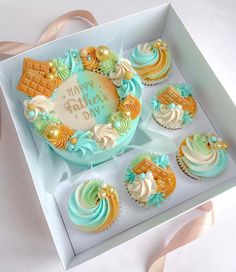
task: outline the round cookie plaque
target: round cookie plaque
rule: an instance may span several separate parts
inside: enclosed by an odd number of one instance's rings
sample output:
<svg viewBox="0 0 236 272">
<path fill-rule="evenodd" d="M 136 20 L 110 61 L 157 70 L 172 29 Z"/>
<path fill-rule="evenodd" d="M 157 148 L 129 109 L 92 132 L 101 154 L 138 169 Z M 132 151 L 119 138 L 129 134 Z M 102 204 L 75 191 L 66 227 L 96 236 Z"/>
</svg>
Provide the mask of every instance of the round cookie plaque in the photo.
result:
<svg viewBox="0 0 236 272">
<path fill-rule="evenodd" d="M 111 158 L 114 154 L 121 151 L 129 144 L 135 132 L 141 111 L 141 95 L 142 83 L 128 60 L 119 57 L 106 46 L 81 48 L 80 50 L 74 49 L 68 50 L 63 57 L 56 58 L 50 61 L 39 61 L 28 58 L 24 59 L 22 75 L 17 87 L 19 91 L 31 98 L 24 101 L 25 110 L 24 111 L 26 118 L 31 122 L 35 132 L 41 136 L 55 151 L 64 158 L 75 163 L 83 165 L 94 164 L 100 163 Z"/>
</svg>

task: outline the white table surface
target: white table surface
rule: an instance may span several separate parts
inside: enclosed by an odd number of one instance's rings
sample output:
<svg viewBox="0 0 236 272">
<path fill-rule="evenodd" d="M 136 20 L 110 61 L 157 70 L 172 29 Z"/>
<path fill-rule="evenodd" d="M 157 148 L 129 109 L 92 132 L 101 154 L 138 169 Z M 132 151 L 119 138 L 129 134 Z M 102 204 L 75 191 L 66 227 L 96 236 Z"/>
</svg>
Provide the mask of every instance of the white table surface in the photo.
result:
<svg viewBox="0 0 236 272">
<path fill-rule="evenodd" d="M 38 272 L 64 271 L 61 264 L 51 237 L 25 162 L 22 151 L 17 138 L 5 104 L 1 103 L 0 173 L 0 272 L 23 272 L 27 271 Z M 181 16 L 182 20 L 223 85 L 234 97 L 236 102 L 236 93 L 234 89 L 236 50 L 236 2 L 232 0 L 187 0 L 171 1 Z M 93 0 L 82 1 L 70 0 L 33 1 L 25 0 L 0 0 L 0 40 L 16 40 L 28 42 L 34 42 L 45 27 L 52 19 L 68 11 L 76 9 L 88 9 L 94 13 L 99 23 L 105 22 L 120 17 L 157 5 L 167 1 L 119 0 Z M 166 272 L 219 272 L 236 272 L 235 256 L 236 248 L 236 220 L 235 216 L 236 198 L 236 187 L 214 199 L 216 222 L 212 230 L 203 237 L 189 245 L 175 251 L 168 256 L 166 266 Z M 71 270 L 82 272 L 121 272 L 144 272 L 147 264 L 158 252 L 160 245 L 180 227 L 188 221 L 188 215 L 184 215 L 164 225 L 111 250 Z M 72 22 L 63 33 L 79 30 L 78 22 Z"/>
</svg>

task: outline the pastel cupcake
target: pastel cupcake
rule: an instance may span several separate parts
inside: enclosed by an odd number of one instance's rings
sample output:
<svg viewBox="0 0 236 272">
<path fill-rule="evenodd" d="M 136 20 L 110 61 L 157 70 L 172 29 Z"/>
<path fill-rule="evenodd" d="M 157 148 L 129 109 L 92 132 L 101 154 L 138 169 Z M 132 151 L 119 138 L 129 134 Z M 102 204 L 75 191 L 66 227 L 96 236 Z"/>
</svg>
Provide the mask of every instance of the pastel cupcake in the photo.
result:
<svg viewBox="0 0 236 272">
<path fill-rule="evenodd" d="M 95 179 L 91 179 L 80 184 L 76 189 L 71 195 L 68 202 L 68 214 L 71 221 L 82 231 L 86 232 L 95 233 L 103 231 L 107 229 L 117 219 L 119 212 L 119 198 L 115 188 L 102 182 L 102 181 Z"/>
<path fill-rule="evenodd" d="M 196 133 L 185 138 L 182 142 L 179 148 L 177 156 L 177 161 L 180 167 L 184 173 L 193 178 L 198 180 L 202 180 L 211 178 L 220 175 L 226 168 L 228 164 L 228 154 L 227 150 L 228 146 L 223 140 L 213 133 Z"/>
<path fill-rule="evenodd" d="M 192 94 L 192 89 L 190 85 L 186 84 L 172 84 L 165 87 L 158 91 L 156 97 L 152 101 L 152 106 L 153 110 L 152 115 L 154 119 L 159 125 L 168 129 L 178 129 L 182 128 L 186 125 L 191 123 L 196 113 L 197 107 L 197 103 Z"/>
<path fill-rule="evenodd" d="M 176 178 L 174 172 L 171 170 L 168 157 L 167 155 L 158 155 L 150 153 L 146 153 L 140 155 L 133 160 L 130 166 L 127 170 L 125 176 L 125 186 L 131 198 L 139 204 L 140 206 L 147 207 L 155 206 L 160 207 L 163 201 L 171 194 L 172 194 L 176 186 Z"/>
<path fill-rule="evenodd" d="M 166 79 L 171 67 L 171 54 L 166 43 L 160 39 L 152 42 L 148 42 L 143 44 L 139 44 L 133 49 L 132 54 L 130 59 L 132 66 L 137 73 L 140 77 L 145 85 L 154 85 Z"/>
</svg>

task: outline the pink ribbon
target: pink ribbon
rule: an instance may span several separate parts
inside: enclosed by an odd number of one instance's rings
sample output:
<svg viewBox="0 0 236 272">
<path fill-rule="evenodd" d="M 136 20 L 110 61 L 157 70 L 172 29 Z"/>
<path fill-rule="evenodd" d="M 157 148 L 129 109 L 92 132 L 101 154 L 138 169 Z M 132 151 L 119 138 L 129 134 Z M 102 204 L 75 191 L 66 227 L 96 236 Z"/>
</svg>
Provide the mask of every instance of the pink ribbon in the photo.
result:
<svg viewBox="0 0 236 272">
<path fill-rule="evenodd" d="M 164 272 L 164 267 L 166 255 L 170 252 L 191 242 L 198 238 L 211 228 L 214 222 L 214 216 L 212 202 L 210 201 L 196 208 L 203 211 L 203 215 L 191 221 L 181 228 L 174 236 L 170 241 L 163 249 L 150 266 L 147 271 L 150 272 Z M 96 19 L 91 12 L 84 10 L 76 10 L 65 14 L 61 16 L 52 22 L 46 29 L 34 45 L 20 42 L 10 41 L 4 41 L 0 42 L 0 55 L 9 56 L 15 55 L 57 38 L 58 35 L 65 25 L 71 20 L 78 17 L 88 22 L 93 26 L 97 25 Z"/>
<path fill-rule="evenodd" d="M 155 259 L 150 266 L 147 271 L 150 272 L 163 272 L 165 263 L 166 255 L 172 251 L 189 243 L 193 241 L 201 236 L 207 231 L 211 228 L 214 223 L 214 218 L 213 205 L 211 201 L 210 201 L 196 208 L 204 212 L 203 213 L 200 217 L 194 219 L 182 227 L 162 250 Z"/>
<path fill-rule="evenodd" d="M 0 55 L 9 56 L 15 55 L 25 51 L 33 48 L 37 46 L 50 41 L 56 39 L 58 35 L 65 25 L 70 21 L 75 18 L 80 18 L 86 21 L 92 25 L 92 26 L 96 26 L 97 22 L 95 18 L 92 13 L 86 10 L 76 10 L 65 14 L 59 17 L 50 24 L 42 34 L 34 45 L 31 44 L 13 41 L 1 41 L 0 44 Z"/>
</svg>

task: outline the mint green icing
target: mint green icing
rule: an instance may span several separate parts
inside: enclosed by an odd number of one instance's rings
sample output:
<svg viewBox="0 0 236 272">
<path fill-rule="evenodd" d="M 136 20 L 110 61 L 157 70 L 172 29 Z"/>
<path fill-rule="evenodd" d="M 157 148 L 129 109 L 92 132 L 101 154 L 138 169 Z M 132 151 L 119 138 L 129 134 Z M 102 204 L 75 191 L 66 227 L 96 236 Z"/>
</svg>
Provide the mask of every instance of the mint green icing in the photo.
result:
<svg viewBox="0 0 236 272">
<path fill-rule="evenodd" d="M 90 181 L 80 184 L 77 188 L 75 192 L 73 192 L 69 199 L 68 206 L 68 214 L 73 223 L 83 230 L 92 231 L 102 225 L 108 217 L 110 210 L 110 206 L 109 201 L 105 198 L 99 199 L 98 194 L 100 187 L 100 181 L 96 180 L 90 180 Z"/>
<path fill-rule="evenodd" d="M 188 136 L 186 139 L 186 145 L 182 146 L 182 150 L 185 155 L 181 158 L 188 168 L 189 171 L 194 175 L 204 178 L 208 178 L 216 176 L 220 174 L 226 167 L 228 163 L 228 154 L 226 150 L 214 149 L 214 143 L 212 143 L 210 139 L 209 134 L 205 134 L 195 133 L 192 140 Z"/>
<path fill-rule="evenodd" d="M 42 136 L 43 136 L 45 130 L 49 125 L 54 124 L 58 124 L 60 123 L 59 119 L 58 119 L 53 115 L 49 114 L 45 114 L 40 112 L 36 119 L 35 119 L 33 123 L 36 133 Z"/>
<path fill-rule="evenodd" d="M 131 65 L 135 68 L 139 68 L 144 67 L 148 65 L 151 65 L 157 62 L 159 58 L 159 54 L 157 49 L 154 48 L 149 50 L 142 50 L 142 47 L 138 46 L 137 46 L 133 49 L 131 57 Z"/>
<path fill-rule="evenodd" d="M 103 74 L 108 75 L 115 70 L 116 65 L 118 61 L 117 55 L 115 53 L 111 52 L 108 59 L 99 61 L 99 69 Z"/>
<path fill-rule="evenodd" d="M 122 112 L 117 112 L 113 114 L 112 115 L 109 120 L 109 122 L 111 122 L 114 129 L 121 135 L 126 135 L 130 129 L 131 125 L 131 121 L 130 118 L 124 117 Z"/>
<path fill-rule="evenodd" d="M 64 64 L 63 60 L 59 59 L 61 58 L 55 58 L 57 59 L 53 59 L 53 66 L 55 67 L 56 71 L 56 76 L 57 76 L 62 80 L 66 80 L 68 77 L 69 79 L 70 73 L 69 69 L 66 64 Z"/>
</svg>

